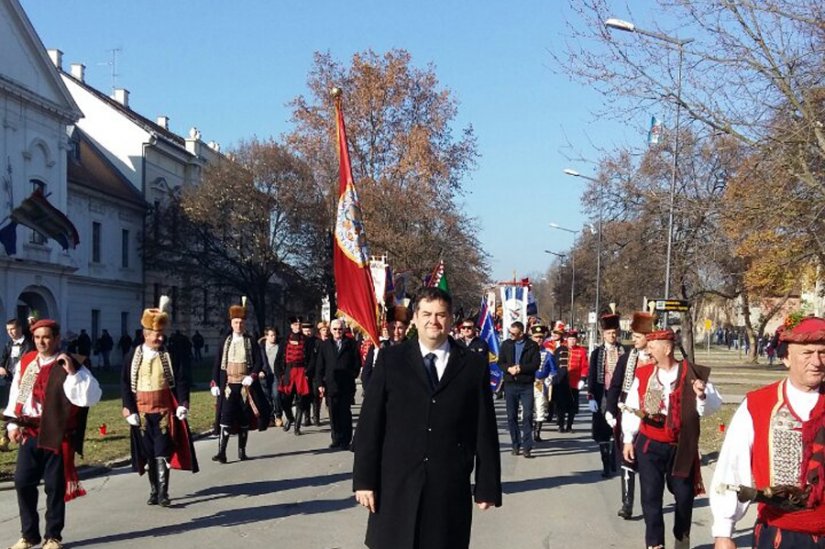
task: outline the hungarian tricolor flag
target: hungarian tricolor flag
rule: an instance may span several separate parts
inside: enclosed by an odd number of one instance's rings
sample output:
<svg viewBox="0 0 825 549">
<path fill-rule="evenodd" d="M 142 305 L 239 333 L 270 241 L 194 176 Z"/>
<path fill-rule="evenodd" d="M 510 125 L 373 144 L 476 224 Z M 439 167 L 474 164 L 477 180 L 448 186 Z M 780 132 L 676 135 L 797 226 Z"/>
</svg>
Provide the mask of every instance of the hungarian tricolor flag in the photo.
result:
<svg viewBox="0 0 825 549">
<path fill-rule="evenodd" d="M 377 322 L 378 309 L 369 264 L 369 256 L 365 230 L 360 205 L 353 180 L 341 102 L 340 90 L 334 88 L 333 95 L 336 108 L 339 167 L 339 197 L 337 207 L 333 259 L 338 308 L 338 314 L 346 316 L 350 322 L 377 346 L 379 342 Z"/>
</svg>

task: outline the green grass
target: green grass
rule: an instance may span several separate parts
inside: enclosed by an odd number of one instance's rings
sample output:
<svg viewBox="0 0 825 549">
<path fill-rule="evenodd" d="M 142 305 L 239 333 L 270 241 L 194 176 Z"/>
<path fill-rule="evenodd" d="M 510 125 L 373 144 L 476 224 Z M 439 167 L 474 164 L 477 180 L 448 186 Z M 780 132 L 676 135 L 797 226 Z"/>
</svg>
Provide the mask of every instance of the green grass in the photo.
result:
<svg viewBox="0 0 825 549">
<path fill-rule="evenodd" d="M 129 426 L 122 417 L 122 406 L 119 387 L 120 371 L 102 371 L 94 370 L 94 374 L 104 390 L 103 399 L 96 405 L 90 408 L 84 446 L 84 456 L 76 458 L 76 465 L 105 465 L 112 461 L 129 456 L 130 452 Z M 193 382 L 202 389 L 191 391 L 189 424 L 192 433 L 199 433 L 211 429 L 214 418 L 214 399 L 205 387 L 211 376 L 211 360 L 206 359 L 193 366 L 192 374 Z M 16 447 L 12 446 L 12 451 L 0 453 L 0 481 L 11 480 L 17 457 Z M 98 427 L 106 423 L 107 435 L 100 435 Z"/>
</svg>

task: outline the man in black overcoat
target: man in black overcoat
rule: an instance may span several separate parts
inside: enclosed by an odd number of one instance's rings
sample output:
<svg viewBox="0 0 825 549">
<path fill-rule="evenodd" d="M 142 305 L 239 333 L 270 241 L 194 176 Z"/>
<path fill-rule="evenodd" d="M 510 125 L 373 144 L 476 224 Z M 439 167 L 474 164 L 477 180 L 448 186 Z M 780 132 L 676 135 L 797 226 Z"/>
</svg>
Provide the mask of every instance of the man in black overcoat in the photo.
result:
<svg viewBox="0 0 825 549">
<path fill-rule="evenodd" d="M 356 387 L 355 380 L 360 372 L 361 364 L 358 346 L 354 339 L 344 337 L 344 323 L 338 318 L 329 323 L 332 337 L 318 343 L 314 377 L 318 383 L 320 396 L 327 398 L 330 417 L 332 442 L 330 448 L 348 449 L 352 440 L 352 418 L 351 407 L 354 401 Z"/>
<path fill-rule="evenodd" d="M 497 430 L 487 360 L 448 339 L 452 314 L 452 301 L 448 294 L 436 288 L 426 288 L 419 294 L 414 318 L 418 339 L 384 349 L 380 353 L 363 405 L 356 432 L 353 483 L 356 500 L 370 511 L 365 544 L 372 549 L 459 549 L 469 547 L 472 513 L 470 476 L 475 468 L 474 499 L 481 510 L 501 505 L 501 471 Z"/>
</svg>

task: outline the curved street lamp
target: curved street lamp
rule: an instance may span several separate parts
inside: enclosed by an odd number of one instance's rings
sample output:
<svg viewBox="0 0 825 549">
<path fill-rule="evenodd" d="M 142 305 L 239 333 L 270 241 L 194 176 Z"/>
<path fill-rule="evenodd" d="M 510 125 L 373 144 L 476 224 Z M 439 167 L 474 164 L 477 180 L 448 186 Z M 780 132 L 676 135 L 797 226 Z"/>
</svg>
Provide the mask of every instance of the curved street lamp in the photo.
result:
<svg viewBox="0 0 825 549">
<path fill-rule="evenodd" d="M 574 312 L 575 280 L 575 258 L 573 254 L 567 254 L 559 253 L 548 250 L 544 250 L 545 253 L 553 255 L 558 257 L 564 259 L 569 257 L 571 262 L 572 275 L 571 288 L 571 298 L 570 323 L 571 329 L 574 325 Z"/>
<path fill-rule="evenodd" d="M 670 188 L 667 243 L 664 299 L 670 298 L 670 278 L 672 250 L 674 206 L 678 163 L 679 143 L 680 113 L 681 107 L 682 71 L 684 51 L 684 46 L 694 41 L 692 38 L 681 39 L 657 32 L 642 29 L 630 22 L 615 18 L 609 18 L 604 23 L 607 28 L 644 35 L 677 46 L 679 54 L 677 77 L 676 112 L 673 159 L 672 164 Z M 665 315 L 665 325 L 667 320 Z"/>
</svg>

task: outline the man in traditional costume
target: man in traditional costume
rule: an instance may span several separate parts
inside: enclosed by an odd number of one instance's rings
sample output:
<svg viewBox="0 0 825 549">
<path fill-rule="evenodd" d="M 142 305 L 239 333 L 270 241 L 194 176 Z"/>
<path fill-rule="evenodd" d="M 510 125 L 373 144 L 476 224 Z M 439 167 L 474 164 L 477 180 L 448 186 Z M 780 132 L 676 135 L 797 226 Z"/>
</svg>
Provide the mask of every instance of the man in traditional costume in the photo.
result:
<svg viewBox="0 0 825 549">
<path fill-rule="evenodd" d="M 652 364 L 638 367 L 623 409 L 622 423 L 624 460 L 637 463 L 645 528 L 645 545 L 651 549 L 664 549 L 665 535 L 663 508 L 663 493 L 666 485 L 672 493 L 675 501 L 673 534 L 675 538 L 674 549 L 688 549 L 694 499 L 696 495 L 703 493 L 698 446 L 700 431 L 700 416 L 713 414 L 721 405 L 721 398 L 708 380 L 709 368 L 691 364 L 686 360 L 678 361 L 674 358 L 675 334 L 671 329 L 650 332 L 647 337 Z"/>
<path fill-rule="evenodd" d="M 168 488 L 170 468 L 199 471 L 187 419 L 189 407 L 189 377 L 186 363 L 182 360 L 174 359 L 164 343 L 165 333 L 168 324 L 167 297 L 162 295 L 159 307 L 144 310 L 141 320 L 144 342 L 128 355 L 122 368 L 121 385 L 124 418 L 131 427 L 131 455 L 132 469 L 142 475 L 147 471 L 150 487 L 150 494 L 146 504 L 168 507 L 170 503 Z"/>
<path fill-rule="evenodd" d="M 534 409 L 533 438 L 535 442 L 541 441 L 541 430 L 547 417 L 549 405 L 549 390 L 553 378 L 558 372 L 552 352 L 543 346 L 548 331 L 547 327 L 541 324 L 534 324 L 530 330 L 532 340 L 536 342 L 539 347 L 540 365 L 535 374 L 535 379 L 533 387 Z"/>
<path fill-rule="evenodd" d="M 312 390 L 306 370 L 312 357 L 305 337 L 301 330 L 301 321 L 299 317 L 292 317 L 289 319 L 290 325 L 290 332 L 285 339 L 281 351 L 282 357 L 277 363 L 283 370 L 277 373 L 280 381 L 279 390 L 283 396 L 282 403 L 286 419 L 283 426 L 283 431 L 289 431 L 294 422 L 295 428 L 294 435 L 302 435 L 301 429 L 304 416 L 309 415 Z M 292 412 L 293 401 L 296 406 L 296 414 Z"/>
<path fill-rule="evenodd" d="M 571 432 L 574 419 L 579 410 L 579 394 L 585 383 L 588 373 L 589 366 L 587 356 L 587 349 L 577 344 L 579 335 L 576 330 L 570 330 L 566 335 L 566 344 L 556 348 L 556 361 L 560 369 L 564 368 L 566 373 L 559 377 L 566 379 L 567 388 L 562 387 L 559 392 L 560 396 L 556 410 L 558 417 L 559 432 Z M 558 382 L 553 388 L 555 393 Z"/>
<path fill-rule="evenodd" d="M 88 358 L 60 353 L 60 327 L 54 320 L 42 319 L 33 323 L 31 329 L 36 350 L 24 354 L 11 384 L 9 403 L 4 413 L 8 421 L 8 430 L 11 441 L 19 445 L 14 481 L 17 496 L 22 536 L 10 549 L 29 549 L 41 543 L 38 510 L 39 484 L 42 478 L 46 495 L 46 520 L 44 549 L 62 549 L 62 532 L 65 522 L 65 503 L 86 493 L 80 484 L 74 462 L 75 453 L 82 454 L 88 408 L 98 402 L 102 394 L 99 384 L 88 369 Z"/>
<path fill-rule="evenodd" d="M 633 346 L 631 350 L 620 357 L 612 376 L 607 392 L 605 418 L 608 424 L 612 427 L 615 441 L 621 453 L 622 446 L 621 413 L 618 406 L 624 404 L 633 382 L 636 368 L 650 362 L 646 351 L 647 343 L 646 335 L 653 331 L 655 317 L 649 313 L 641 311 L 633 313 L 630 327 Z M 634 501 L 636 472 L 635 463 L 625 461 L 622 456 L 621 495 L 623 501 L 621 507 L 617 514 L 626 520 L 631 519 Z"/>
<path fill-rule="evenodd" d="M 779 332 L 776 352 L 788 370 L 787 377 L 748 394 L 730 421 L 713 478 L 710 502 L 713 519 L 712 531 L 717 549 L 727 549 L 737 547 L 731 538 L 735 524 L 743 517 L 751 501 L 758 501 L 758 512 L 753 537 L 754 548 L 789 549 L 809 549 L 825 547 L 825 395 L 825 319 L 791 315 Z"/>
<path fill-rule="evenodd" d="M 230 434 L 238 433 L 238 457 L 242 462 L 248 459 L 246 451 L 249 428 L 264 430 L 268 427 L 271 411 L 267 400 L 261 387 L 259 374 L 262 370 L 261 355 L 256 342 L 245 330 L 246 305 L 230 305 L 229 312 L 231 332 L 219 346 L 213 371 L 212 394 L 218 399 L 219 435 L 219 452 L 211 459 L 221 463 L 227 463 L 226 450 Z"/>
<path fill-rule="evenodd" d="M 625 349 L 618 341 L 620 315 L 614 313 L 603 315 L 599 320 L 603 343 L 595 348 L 590 356 L 588 379 L 588 404 L 592 417 L 591 433 L 593 438 L 598 444 L 603 468 L 602 477 L 607 479 L 616 469 L 615 444 L 613 440 L 613 432 L 605 417 L 607 398 L 606 389 L 610 386 L 619 358 L 625 354 Z"/>
<path fill-rule="evenodd" d="M 311 390 L 309 410 L 304 419 L 304 426 L 313 426 L 313 417 L 317 417 L 320 422 L 320 411 L 322 400 L 319 389 L 319 380 L 315 378 L 315 363 L 318 358 L 318 350 L 321 340 L 314 333 L 314 327 L 312 322 L 305 320 L 301 322 L 301 331 L 305 338 L 305 344 L 307 348 L 307 372 Z"/>
</svg>

